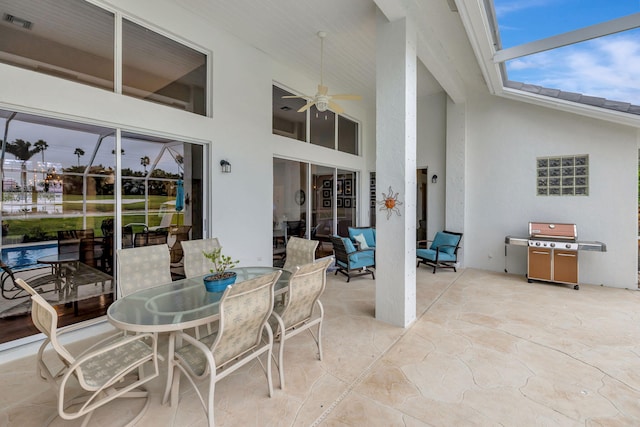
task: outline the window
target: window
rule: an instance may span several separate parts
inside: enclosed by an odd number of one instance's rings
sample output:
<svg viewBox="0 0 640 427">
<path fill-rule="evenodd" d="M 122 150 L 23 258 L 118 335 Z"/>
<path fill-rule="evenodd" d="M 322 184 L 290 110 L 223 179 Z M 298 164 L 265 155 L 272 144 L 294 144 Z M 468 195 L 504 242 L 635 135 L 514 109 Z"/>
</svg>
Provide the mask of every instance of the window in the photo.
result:
<svg viewBox="0 0 640 427">
<path fill-rule="evenodd" d="M 338 150 L 344 152 L 356 155 L 358 154 L 358 127 L 357 123 L 342 116 L 339 116 L 338 121 Z"/>
<path fill-rule="evenodd" d="M 16 0 L 4 1 L 1 12 L 4 16 L 0 24 L 0 62 L 40 72 L 46 74 L 114 91 L 114 14 L 82 0 L 61 0 L 57 1 L 35 0 L 26 1 Z"/>
<path fill-rule="evenodd" d="M 124 18 L 122 32 L 123 42 L 123 84 L 122 93 L 128 95 L 196 113 L 205 116 L 207 56 Z"/>
<path fill-rule="evenodd" d="M 0 62 L 29 69 L 54 76 L 113 91 L 121 91 L 115 86 L 114 69 L 119 65 L 114 57 L 115 45 L 115 15 L 110 12 L 83 0 L 31 0 L 27 2 L 19 0 L 4 0 L 2 4 L 0 27 Z M 122 93 L 128 95 L 206 116 L 207 94 L 207 55 L 161 35 L 129 20 L 122 18 Z"/>
<path fill-rule="evenodd" d="M 335 120 L 336 114 L 328 110 L 320 113 L 314 105 L 309 109 L 310 113 L 310 144 L 317 145 L 328 148 L 335 149 Z"/>
<path fill-rule="evenodd" d="M 295 98 L 282 98 L 285 96 L 295 96 L 295 95 L 274 85 L 272 89 L 273 96 L 272 100 L 273 108 L 273 133 L 279 135 L 295 139 L 302 141 L 306 141 L 306 132 L 307 114 L 299 113 L 297 110 L 304 106 L 307 102 L 303 99 Z"/>
<path fill-rule="evenodd" d="M 578 156 L 547 157 L 537 158 L 536 162 L 537 180 L 537 196 L 543 196 L 553 195 L 558 196 L 579 195 L 588 196 L 589 159 L 588 155 L 580 155 Z"/>
<path fill-rule="evenodd" d="M 302 112 L 297 111 L 307 104 L 307 100 L 274 85 L 273 86 L 272 113 L 273 118 L 272 127 L 273 134 L 295 139 L 331 149 L 355 155 L 359 155 L 359 127 L 358 123 L 328 110 L 321 112 L 314 105 Z M 309 137 L 307 141 L 307 121 L 309 125 Z"/>
</svg>

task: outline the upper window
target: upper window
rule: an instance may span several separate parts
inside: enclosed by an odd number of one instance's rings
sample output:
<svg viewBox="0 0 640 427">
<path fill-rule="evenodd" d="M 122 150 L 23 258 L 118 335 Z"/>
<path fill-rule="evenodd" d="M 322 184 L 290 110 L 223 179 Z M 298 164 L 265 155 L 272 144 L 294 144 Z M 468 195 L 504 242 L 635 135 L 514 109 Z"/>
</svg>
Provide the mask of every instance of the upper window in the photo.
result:
<svg viewBox="0 0 640 427">
<path fill-rule="evenodd" d="M 119 66 L 122 70 L 122 93 L 206 116 L 207 94 L 207 55 L 161 35 L 126 19 L 122 19 L 122 67 L 118 58 L 114 58 L 115 44 L 115 15 L 83 0 L 29 0 L 1 0 L 0 5 L 0 62 L 21 67 L 93 86 L 116 91 L 114 70 Z"/>
<path fill-rule="evenodd" d="M 306 132 L 307 114 L 299 113 L 296 111 L 303 107 L 306 103 L 304 99 L 292 98 L 282 98 L 285 96 L 294 96 L 293 94 L 274 85 L 272 90 L 273 94 L 272 105 L 273 103 L 273 133 L 279 135 L 303 141 L 306 141 Z"/>
<path fill-rule="evenodd" d="M 114 14 L 81 0 L 61 0 L 57 1 L 35 0 L 26 1 L 16 0 L 3 0 L 0 4 L 0 62 L 110 90 L 114 90 Z"/>
<path fill-rule="evenodd" d="M 190 48 L 128 20 L 123 19 L 122 31 L 123 43 L 122 73 L 123 83 L 122 93 L 139 98 L 148 100 L 203 115 L 206 114 L 205 102 L 206 74 L 206 55 Z"/>
<path fill-rule="evenodd" d="M 309 108 L 310 114 L 310 143 L 316 145 L 322 146 L 323 147 L 335 149 L 335 126 L 336 122 L 335 118 L 336 114 L 329 110 L 322 112 L 318 111 L 315 105 Z"/>
<path fill-rule="evenodd" d="M 358 155 L 359 127 L 358 123 L 329 110 L 319 111 L 315 105 L 301 112 L 297 111 L 306 106 L 308 101 L 274 85 L 273 90 L 272 109 L 273 113 L 273 133 L 279 135 L 311 143 L 311 144 L 337 150 L 351 154 Z M 308 131 L 309 136 L 307 140 L 307 123 L 309 124 Z"/>
<path fill-rule="evenodd" d="M 344 152 L 358 155 L 358 127 L 357 123 L 339 115 L 338 120 L 338 150 Z"/>
</svg>

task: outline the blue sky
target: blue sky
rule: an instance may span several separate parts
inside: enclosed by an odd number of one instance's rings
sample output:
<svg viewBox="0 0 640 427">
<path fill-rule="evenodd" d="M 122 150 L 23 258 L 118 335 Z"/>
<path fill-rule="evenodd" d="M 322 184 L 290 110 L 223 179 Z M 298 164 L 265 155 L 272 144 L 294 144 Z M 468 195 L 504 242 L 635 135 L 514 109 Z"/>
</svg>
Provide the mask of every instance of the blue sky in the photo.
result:
<svg viewBox="0 0 640 427">
<path fill-rule="evenodd" d="M 507 65 L 509 79 L 548 87 L 640 105 L 640 30 L 637 29 L 509 61 Z M 624 16 L 640 12 L 640 0 L 494 0 L 495 9 L 503 48 L 506 48 L 559 34 Z"/>
</svg>

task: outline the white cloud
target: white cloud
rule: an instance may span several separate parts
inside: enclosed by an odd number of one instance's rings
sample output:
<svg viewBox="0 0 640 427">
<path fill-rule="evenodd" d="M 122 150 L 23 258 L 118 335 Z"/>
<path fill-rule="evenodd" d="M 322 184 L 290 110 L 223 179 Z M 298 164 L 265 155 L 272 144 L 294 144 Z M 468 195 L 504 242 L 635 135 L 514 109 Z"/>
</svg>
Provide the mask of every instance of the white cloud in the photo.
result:
<svg viewBox="0 0 640 427">
<path fill-rule="evenodd" d="M 546 7 L 555 2 L 548 0 L 518 0 L 514 1 L 494 1 L 494 7 L 497 18 L 503 18 L 508 15 L 512 13 L 521 11 L 527 9 L 542 7 Z"/>
<path fill-rule="evenodd" d="M 522 82 L 593 96 L 640 105 L 640 39 L 638 30 L 621 34 L 613 35 L 513 60 L 508 63 L 508 71 L 509 79 Z"/>
</svg>

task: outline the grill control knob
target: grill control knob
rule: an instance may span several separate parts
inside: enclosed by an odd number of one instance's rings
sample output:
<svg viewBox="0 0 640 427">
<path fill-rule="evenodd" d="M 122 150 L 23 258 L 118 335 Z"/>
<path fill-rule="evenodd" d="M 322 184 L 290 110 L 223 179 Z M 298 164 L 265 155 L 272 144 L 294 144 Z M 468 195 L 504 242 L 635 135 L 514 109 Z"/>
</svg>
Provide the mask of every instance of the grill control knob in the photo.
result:
<svg viewBox="0 0 640 427">
<path fill-rule="evenodd" d="M 536 244 L 535 242 L 536 246 L 540 246 L 540 242 L 536 242 Z"/>
<path fill-rule="evenodd" d="M 555 247 L 555 243 L 551 242 L 553 243 L 550 243 L 550 247 L 554 248 Z"/>
<path fill-rule="evenodd" d="M 572 244 L 568 243 L 565 245 L 567 249 L 571 249 L 571 245 Z"/>
</svg>

